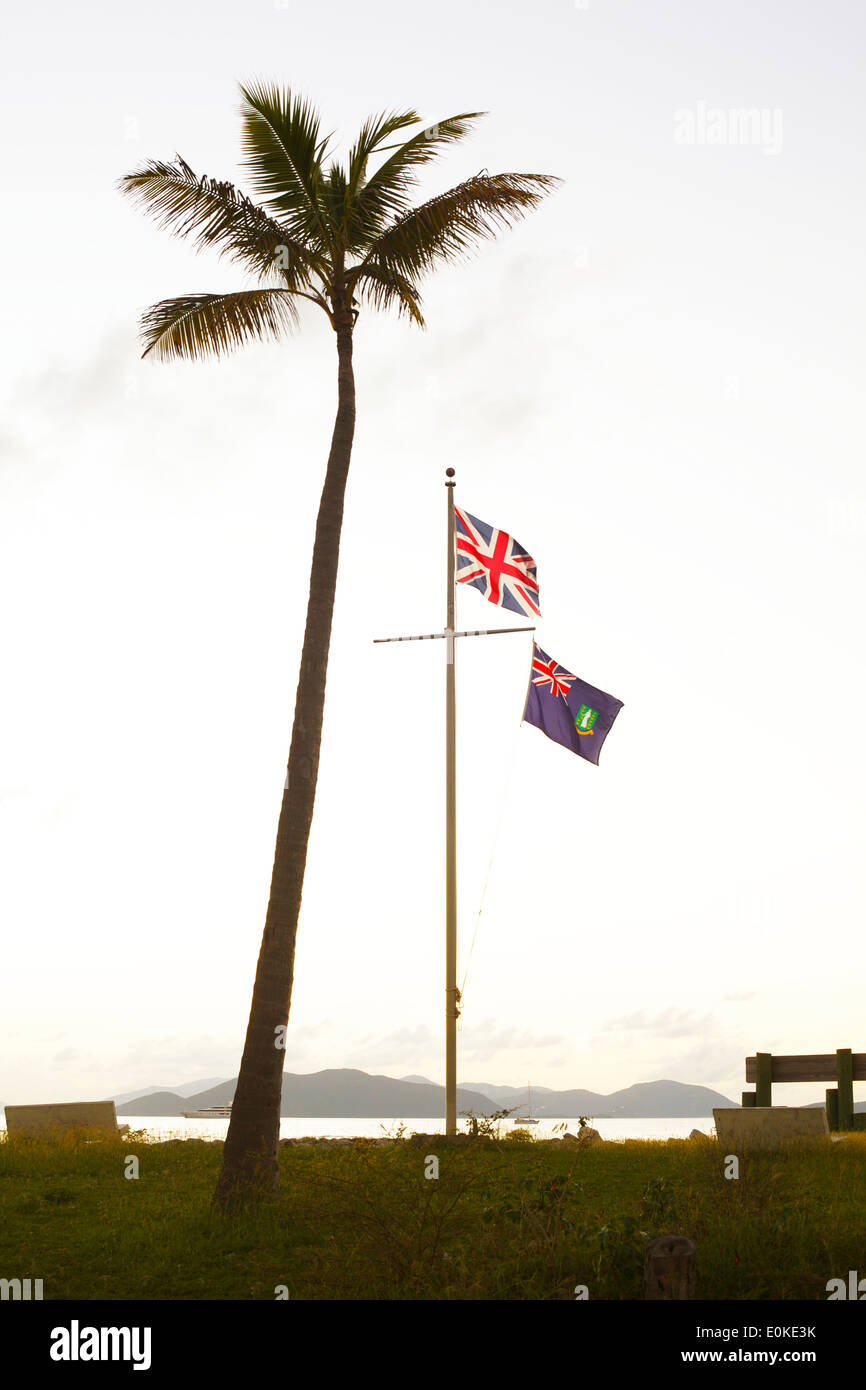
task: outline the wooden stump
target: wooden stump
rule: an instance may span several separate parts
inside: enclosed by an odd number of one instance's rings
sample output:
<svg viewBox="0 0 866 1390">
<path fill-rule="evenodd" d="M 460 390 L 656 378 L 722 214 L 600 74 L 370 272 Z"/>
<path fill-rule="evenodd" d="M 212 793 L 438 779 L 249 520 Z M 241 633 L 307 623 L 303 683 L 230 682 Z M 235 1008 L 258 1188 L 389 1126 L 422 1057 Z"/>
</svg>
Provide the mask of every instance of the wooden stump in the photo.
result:
<svg viewBox="0 0 866 1390">
<path fill-rule="evenodd" d="M 696 1244 L 689 1237 L 675 1235 L 663 1235 L 652 1241 L 647 1248 L 645 1268 L 644 1298 L 648 1300 L 687 1300 L 695 1297 Z"/>
</svg>

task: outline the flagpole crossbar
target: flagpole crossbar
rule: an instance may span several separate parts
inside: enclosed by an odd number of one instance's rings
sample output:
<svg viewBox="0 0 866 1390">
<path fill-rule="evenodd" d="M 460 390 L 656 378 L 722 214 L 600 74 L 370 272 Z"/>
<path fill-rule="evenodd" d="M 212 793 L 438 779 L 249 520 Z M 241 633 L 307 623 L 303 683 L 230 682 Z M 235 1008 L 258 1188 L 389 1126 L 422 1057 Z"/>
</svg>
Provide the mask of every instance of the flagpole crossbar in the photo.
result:
<svg viewBox="0 0 866 1390">
<path fill-rule="evenodd" d="M 378 639 L 373 639 L 374 644 L 445 638 L 453 638 L 530 631 L 536 631 L 534 626 L 515 627 L 479 630 L 451 631 L 447 630 L 426 634 Z"/>
</svg>

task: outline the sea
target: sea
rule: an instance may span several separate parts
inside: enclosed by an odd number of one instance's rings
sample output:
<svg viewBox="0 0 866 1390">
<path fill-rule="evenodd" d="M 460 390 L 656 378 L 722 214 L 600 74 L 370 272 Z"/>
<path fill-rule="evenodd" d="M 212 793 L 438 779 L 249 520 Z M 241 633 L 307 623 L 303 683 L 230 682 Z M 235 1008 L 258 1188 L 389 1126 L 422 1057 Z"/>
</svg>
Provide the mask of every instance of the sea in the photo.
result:
<svg viewBox="0 0 866 1390">
<path fill-rule="evenodd" d="M 422 1119 L 328 1118 L 282 1117 L 280 1124 L 280 1138 L 346 1138 L 363 1137 L 376 1138 L 406 1136 L 416 1133 L 443 1133 L 445 1128 L 443 1116 Z M 592 1119 L 591 1124 L 605 1140 L 620 1141 L 628 1139 L 659 1140 L 687 1137 L 694 1128 L 708 1134 L 715 1133 L 713 1116 L 704 1115 L 695 1117 Z M 174 1117 L 119 1115 L 118 1121 L 136 1131 L 142 1130 L 151 1139 L 187 1138 L 224 1139 L 228 1128 L 228 1119 L 186 1119 Z M 542 1119 L 529 1130 L 535 1138 L 554 1138 L 566 1131 L 576 1134 L 579 1124 L 578 1117 L 568 1119 Z M 499 1125 L 499 1135 L 504 1137 L 518 1125 L 507 1120 Z M 458 1130 L 466 1130 L 466 1121 L 458 1120 Z"/>
</svg>

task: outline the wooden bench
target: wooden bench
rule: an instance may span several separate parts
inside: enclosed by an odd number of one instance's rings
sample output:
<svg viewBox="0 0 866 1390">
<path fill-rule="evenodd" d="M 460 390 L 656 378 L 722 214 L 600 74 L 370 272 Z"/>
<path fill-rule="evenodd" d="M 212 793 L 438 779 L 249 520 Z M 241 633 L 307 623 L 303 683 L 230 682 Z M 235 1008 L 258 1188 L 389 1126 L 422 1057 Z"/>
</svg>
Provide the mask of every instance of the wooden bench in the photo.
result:
<svg viewBox="0 0 866 1390">
<path fill-rule="evenodd" d="M 7 1133 L 10 1138 L 28 1136 L 57 1134 L 79 1129 L 121 1136 L 129 1130 L 129 1125 L 118 1126 L 114 1101 L 101 1101 L 34 1105 L 6 1105 L 5 1110 Z"/>
<path fill-rule="evenodd" d="M 836 1081 L 836 1087 L 826 1090 L 826 1111 L 829 1129 L 839 1131 L 866 1130 L 866 1114 L 854 1114 L 853 1081 L 866 1080 L 866 1053 L 856 1055 L 849 1049 L 838 1049 L 835 1054 L 778 1056 L 760 1052 L 745 1061 L 746 1081 L 755 1084 L 755 1091 L 742 1093 L 742 1107 L 768 1107 L 772 1105 L 772 1083 Z"/>
</svg>

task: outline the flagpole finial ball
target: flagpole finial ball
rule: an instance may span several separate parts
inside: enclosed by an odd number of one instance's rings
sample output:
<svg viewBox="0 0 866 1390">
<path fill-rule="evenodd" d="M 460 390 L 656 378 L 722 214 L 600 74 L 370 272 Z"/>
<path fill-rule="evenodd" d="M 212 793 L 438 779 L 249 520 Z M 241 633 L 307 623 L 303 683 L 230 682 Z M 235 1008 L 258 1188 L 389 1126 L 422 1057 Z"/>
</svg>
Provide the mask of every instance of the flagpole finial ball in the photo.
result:
<svg viewBox="0 0 866 1390">
<path fill-rule="evenodd" d="M 446 477 L 451 478 L 455 477 L 455 469 L 451 467 L 446 469 Z"/>
</svg>

